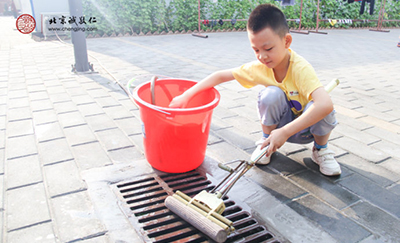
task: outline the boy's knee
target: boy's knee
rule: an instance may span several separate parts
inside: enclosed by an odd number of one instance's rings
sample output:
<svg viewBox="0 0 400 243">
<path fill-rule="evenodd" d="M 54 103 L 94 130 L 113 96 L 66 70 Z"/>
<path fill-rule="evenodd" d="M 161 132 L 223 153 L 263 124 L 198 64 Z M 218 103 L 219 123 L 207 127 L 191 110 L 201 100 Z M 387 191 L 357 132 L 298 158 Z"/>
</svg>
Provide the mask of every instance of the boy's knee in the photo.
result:
<svg viewBox="0 0 400 243">
<path fill-rule="evenodd" d="M 275 105 L 278 103 L 281 103 L 278 101 L 282 101 L 286 102 L 286 96 L 284 92 L 278 87 L 274 86 L 268 86 L 259 93 L 259 98 L 258 103 L 259 101 L 259 107 L 261 108 L 270 106 Z"/>
<path fill-rule="evenodd" d="M 338 123 L 335 114 L 337 112 L 333 111 L 323 119 L 311 127 L 311 133 L 318 136 L 323 136 L 329 133 L 335 128 Z"/>
</svg>

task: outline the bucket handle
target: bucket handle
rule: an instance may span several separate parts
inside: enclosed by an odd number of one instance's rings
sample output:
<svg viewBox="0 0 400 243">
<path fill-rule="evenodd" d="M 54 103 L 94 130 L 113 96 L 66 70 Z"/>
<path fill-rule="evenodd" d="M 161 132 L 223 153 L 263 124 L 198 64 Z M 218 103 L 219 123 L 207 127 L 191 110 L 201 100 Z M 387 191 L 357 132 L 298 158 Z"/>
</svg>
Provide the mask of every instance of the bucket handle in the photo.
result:
<svg viewBox="0 0 400 243">
<path fill-rule="evenodd" d="M 153 76 L 151 80 L 150 90 L 151 92 L 151 101 L 154 106 L 155 104 L 155 83 L 158 78 L 157 76 Z"/>
<path fill-rule="evenodd" d="M 134 100 L 133 96 L 130 92 L 133 87 L 133 85 L 132 85 L 135 80 L 136 79 L 131 79 L 127 84 L 127 88 L 128 92 L 127 92 L 131 100 L 134 101 Z M 164 114 L 168 116 L 172 116 L 172 114 L 168 112 L 161 110 L 149 105 L 145 105 L 149 108 Z M 137 106 L 139 106 L 134 102 L 132 102 Z M 154 94 L 154 92 L 152 92 L 152 97 Z"/>
</svg>

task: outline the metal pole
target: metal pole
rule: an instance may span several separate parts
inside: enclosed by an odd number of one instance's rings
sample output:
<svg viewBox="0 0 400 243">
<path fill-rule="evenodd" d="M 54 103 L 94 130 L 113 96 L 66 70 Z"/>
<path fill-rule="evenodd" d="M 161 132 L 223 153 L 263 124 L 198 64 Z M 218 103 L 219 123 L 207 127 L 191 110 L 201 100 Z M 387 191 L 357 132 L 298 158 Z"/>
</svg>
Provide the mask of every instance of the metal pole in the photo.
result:
<svg viewBox="0 0 400 243">
<path fill-rule="evenodd" d="M 384 16 L 384 12 L 386 0 L 381 1 L 383 2 L 379 12 L 378 22 L 377 24 L 377 28 L 375 29 L 370 29 L 370 31 L 386 32 L 390 32 L 390 30 L 388 30 L 382 29 L 382 24 Z"/>
<path fill-rule="evenodd" d="M 302 14 L 303 0 L 301 0 L 300 13 L 299 26 L 298 30 L 292 30 L 289 32 L 304 34 L 309 34 L 309 31 L 305 31 L 301 30 L 301 24 Z"/>
<path fill-rule="evenodd" d="M 80 72 L 85 72 L 89 71 L 89 65 L 87 52 L 86 39 L 85 34 L 83 30 L 86 27 L 84 23 L 80 24 L 79 17 L 83 17 L 82 6 L 82 0 L 68 0 L 69 4 L 70 14 L 71 18 L 75 18 L 77 20 L 71 24 L 71 28 L 76 26 L 76 31 L 72 30 L 71 37 L 74 48 L 75 63 L 74 66 L 73 71 Z"/>
<path fill-rule="evenodd" d="M 202 35 L 201 32 L 201 25 L 200 16 L 201 18 L 200 11 L 201 11 L 200 8 L 201 10 L 200 0 L 198 0 L 198 33 L 192 33 L 192 37 L 193 36 L 204 38 L 208 38 L 208 35 Z"/>
<path fill-rule="evenodd" d="M 327 32 L 320 32 L 319 29 L 319 13 L 320 7 L 319 3 L 320 5 L 320 0 L 318 0 L 317 14 L 316 29 L 315 31 L 309 31 L 312 33 L 327 34 Z"/>
</svg>

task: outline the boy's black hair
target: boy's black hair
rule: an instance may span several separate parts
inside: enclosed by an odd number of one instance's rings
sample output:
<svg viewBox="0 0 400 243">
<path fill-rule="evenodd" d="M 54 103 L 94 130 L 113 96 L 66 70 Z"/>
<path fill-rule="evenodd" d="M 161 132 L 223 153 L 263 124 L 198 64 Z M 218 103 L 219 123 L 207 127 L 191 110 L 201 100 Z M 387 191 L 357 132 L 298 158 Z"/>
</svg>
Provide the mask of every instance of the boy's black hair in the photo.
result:
<svg viewBox="0 0 400 243">
<path fill-rule="evenodd" d="M 289 32 L 289 28 L 287 23 L 286 18 L 282 11 L 274 5 L 270 4 L 261 4 L 254 9 L 251 13 L 248 20 L 247 28 L 254 33 L 256 33 L 268 27 L 272 29 L 278 35 L 283 38 Z"/>
</svg>

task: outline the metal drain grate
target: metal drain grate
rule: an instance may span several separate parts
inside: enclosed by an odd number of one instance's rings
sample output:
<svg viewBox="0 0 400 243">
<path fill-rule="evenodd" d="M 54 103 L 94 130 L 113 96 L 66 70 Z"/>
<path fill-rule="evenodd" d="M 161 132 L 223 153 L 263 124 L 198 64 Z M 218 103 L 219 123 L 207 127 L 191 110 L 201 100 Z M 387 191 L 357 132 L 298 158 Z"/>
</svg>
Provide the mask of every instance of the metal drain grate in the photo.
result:
<svg viewBox="0 0 400 243">
<path fill-rule="evenodd" d="M 202 190 L 210 190 L 214 187 L 209 180 L 201 175 L 196 171 L 192 171 L 187 173 L 163 175 L 159 176 L 154 174 L 149 176 L 137 178 L 136 180 L 117 184 L 115 189 L 128 208 L 128 216 L 141 234 L 145 242 L 164 243 L 177 241 L 190 243 L 205 242 L 211 242 L 206 236 L 186 222 L 174 214 L 164 205 L 164 201 L 167 196 L 177 190 L 179 190 L 190 196 L 194 196 Z M 233 201 L 226 197 L 224 201 L 226 209 L 223 215 L 229 219 L 234 223 L 235 232 L 229 236 L 226 242 L 244 242 L 248 243 L 271 242 L 279 242 L 266 228 L 258 223 L 252 216 Z"/>
</svg>

